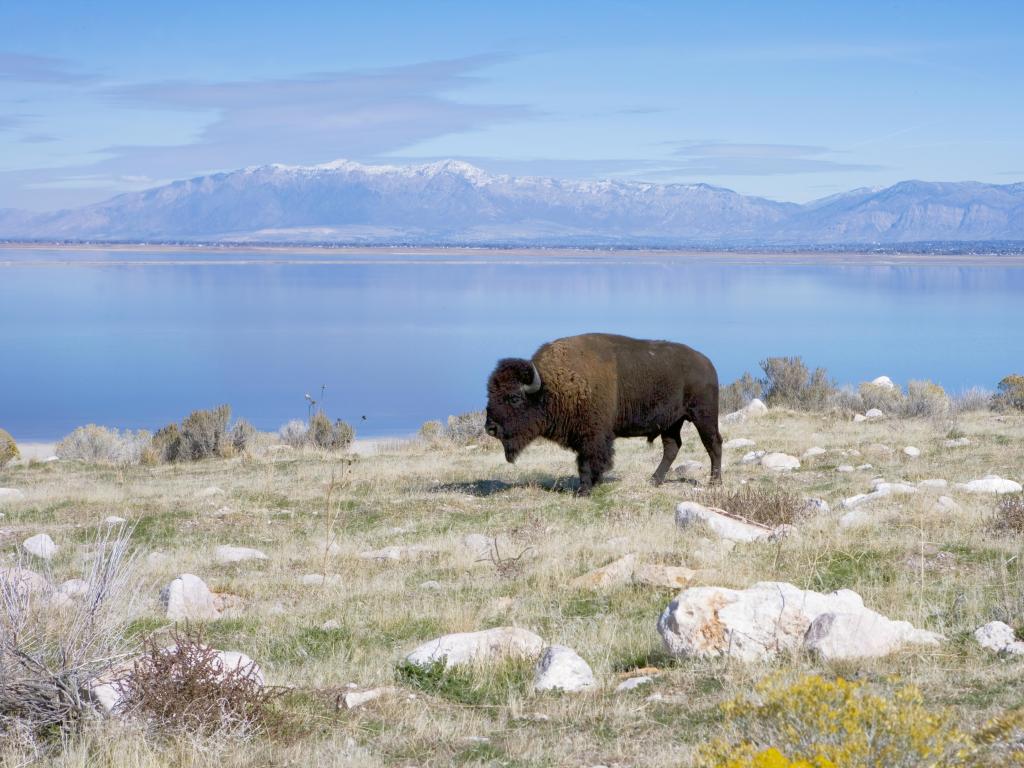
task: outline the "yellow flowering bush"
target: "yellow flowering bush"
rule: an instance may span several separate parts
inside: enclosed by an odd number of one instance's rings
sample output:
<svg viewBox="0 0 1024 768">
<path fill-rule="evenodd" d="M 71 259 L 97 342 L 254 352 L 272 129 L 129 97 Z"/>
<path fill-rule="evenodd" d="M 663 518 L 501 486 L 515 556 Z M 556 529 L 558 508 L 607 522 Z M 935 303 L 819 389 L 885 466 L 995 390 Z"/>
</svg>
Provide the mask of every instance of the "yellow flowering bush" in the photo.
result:
<svg viewBox="0 0 1024 768">
<path fill-rule="evenodd" d="M 728 735 L 704 746 L 698 764 L 706 768 L 801 768 L 944 767 L 992 764 L 998 754 L 998 765 L 1024 764 L 1015 745 L 1019 743 L 1024 717 L 1018 712 L 999 718 L 974 735 L 962 729 L 951 710 L 927 708 L 920 690 L 913 686 L 888 686 L 809 675 L 790 682 L 776 675 L 758 684 L 753 697 L 741 697 L 723 705 Z"/>
<path fill-rule="evenodd" d="M 4 467 L 9 463 L 19 458 L 20 454 L 15 441 L 11 435 L 0 427 L 0 468 Z"/>
</svg>

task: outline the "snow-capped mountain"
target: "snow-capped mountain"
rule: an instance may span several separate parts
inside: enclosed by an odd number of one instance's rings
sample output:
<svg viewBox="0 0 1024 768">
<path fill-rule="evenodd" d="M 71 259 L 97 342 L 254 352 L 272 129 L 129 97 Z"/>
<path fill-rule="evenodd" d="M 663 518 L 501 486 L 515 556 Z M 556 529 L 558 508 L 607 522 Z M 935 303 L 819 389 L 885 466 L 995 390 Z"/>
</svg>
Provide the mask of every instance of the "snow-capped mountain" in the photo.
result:
<svg viewBox="0 0 1024 768">
<path fill-rule="evenodd" d="M 814 244 L 959 240 L 1024 240 L 1024 183 L 1008 184 L 902 182 L 886 189 L 859 189 L 803 205 L 771 201 L 704 184 L 660 184 L 620 181 L 573 181 L 548 178 L 493 175 L 464 162 L 448 161 L 416 166 L 370 166 L 343 160 L 309 167 L 269 165 L 204 176 L 114 198 L 82 208 L 37 215 L 0 210 L 0 237 L 29 239 L 170 240 L 452 244 L 653 245 L 788 243 Z"/>
</svg>

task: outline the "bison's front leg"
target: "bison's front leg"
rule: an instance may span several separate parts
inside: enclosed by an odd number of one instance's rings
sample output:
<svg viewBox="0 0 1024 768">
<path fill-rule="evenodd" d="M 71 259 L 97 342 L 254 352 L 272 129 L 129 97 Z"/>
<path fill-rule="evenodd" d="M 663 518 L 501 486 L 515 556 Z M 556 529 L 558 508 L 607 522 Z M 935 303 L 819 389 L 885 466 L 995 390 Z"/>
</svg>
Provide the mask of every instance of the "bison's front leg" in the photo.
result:
<svg viewBox="0 0 1024 768">
<path fill-rule="evenodd" d="M 577 463 L 580 479 L 580 485 L 577 492 L 577 496 L 588 496 L 593 487 L 601 482 L 603 475 L 612 465 L 614 437 L 590 443 L 578 452 Z"/>
</svg>

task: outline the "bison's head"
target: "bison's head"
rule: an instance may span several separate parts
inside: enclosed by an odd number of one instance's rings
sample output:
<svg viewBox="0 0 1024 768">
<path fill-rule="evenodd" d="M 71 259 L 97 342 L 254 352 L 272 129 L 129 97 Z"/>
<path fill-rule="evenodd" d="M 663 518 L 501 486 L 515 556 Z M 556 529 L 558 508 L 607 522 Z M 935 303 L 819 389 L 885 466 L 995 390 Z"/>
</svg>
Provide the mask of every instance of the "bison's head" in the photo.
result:
<svg viewBox="0 0 1024 768">
<path fill-rule="evenodd" d="M 533 363 L 524 359 L 504 359 L 499 361 L 488 382 L 488 403 L 486 413 L 485 431 L 502 442 L 507 460 L 513 463 L 521 451 L 542 433 L 546 419 L 543 407 L 543 383 L 539 373 Z"/>
</svg>

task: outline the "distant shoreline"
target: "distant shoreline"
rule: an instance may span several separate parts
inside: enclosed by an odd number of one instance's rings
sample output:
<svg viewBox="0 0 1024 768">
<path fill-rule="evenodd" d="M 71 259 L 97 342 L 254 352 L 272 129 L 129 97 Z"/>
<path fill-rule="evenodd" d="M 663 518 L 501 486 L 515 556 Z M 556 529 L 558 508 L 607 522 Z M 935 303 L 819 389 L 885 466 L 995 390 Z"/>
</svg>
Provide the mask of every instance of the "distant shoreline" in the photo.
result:
<svg viewBox="0 0 1024 768">
<path fill-rule="evenodd" d="M 604 261 L 626 262 L 676 258 L 750 264 L 783 264 L 919 265 L 1024 266 L 1024 252 L 929 252 L 920 250 L 816 249 L 811 248 L 775 249 L 770 248 L 728 249 L 701 248 L 685 249 L 568 247 L 520 247 L 336 245 L 221 244 L 39 243 L 1 242 L 0 247 L 0 266 L 170 266 L 279 264 L 342 265 L 373 263 L 467 263 L 476 258 L 491 263 L 599 262 Z M 73 253 L 185 253 L 209 255 L 209 259 L 189 260 L 119 260 L 53 259 L 23 261 L 2 258 L 5 251 L 53 251 Z M 323 257 L 318 259 L 284 258 L 241 259 L 222 256 L 251 253 Z M 418 257 L 447 257 L 451 260 L 419 261 Z"/>
</svg>

